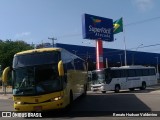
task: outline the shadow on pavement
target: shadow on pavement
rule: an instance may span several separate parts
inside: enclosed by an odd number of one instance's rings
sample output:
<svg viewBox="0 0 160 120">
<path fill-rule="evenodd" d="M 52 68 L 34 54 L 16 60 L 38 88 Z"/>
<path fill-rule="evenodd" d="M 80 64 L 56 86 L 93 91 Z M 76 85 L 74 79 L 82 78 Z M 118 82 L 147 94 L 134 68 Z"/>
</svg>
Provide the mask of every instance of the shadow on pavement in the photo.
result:
<svg viewBox="0 0 160 120">
<path fill-rule="evenodd" d="M 140 100 L 133 94 L 102 94 L 100 95 L 88 95 L 85 97 L 84 98 L 82 97 L 76 100 L 73 104 L 71 108 L 65 111 L 66 110 L 58 111 L 53 111 L 43 112 L 42 115 L 44 117 L 50 118 L 59 117 L 68 117 L 66 118 L 75 117 L 94 117 L 109 116 L 113 116 L 113 113 L 134 113 L 151 112 L 151 109 Z"/>
<path fill-rule="evenodd" d="M 148 93 L 153 91 L 160 90 L 160 86 L 153 86 L 151 87 L 147 87 L 147 89 L 145 90 L 138 90 L 138 89 L 134 91 L 120 91 L 120 93 L 108 93 L 104 94 L 98 93 L 97 94 L 93 93 L 86 95 L 88 96 L 82 97 L 81 97 L 75 101 L 74 102 L 71 108 L 63 110 L 56 111 L 54 110 L 50 111 L 42 112 L 42 118 L 58 118 L 63 117 L 67 119 L 69 118 L 80 117 L 98 117 L 113 116 L 113 113 L 120 113 L 118 114 L 125 113 L 139 113 L 148 112 L 146 113 L 152 112 L 150 108 L 133 93 Z"/>
</svg>

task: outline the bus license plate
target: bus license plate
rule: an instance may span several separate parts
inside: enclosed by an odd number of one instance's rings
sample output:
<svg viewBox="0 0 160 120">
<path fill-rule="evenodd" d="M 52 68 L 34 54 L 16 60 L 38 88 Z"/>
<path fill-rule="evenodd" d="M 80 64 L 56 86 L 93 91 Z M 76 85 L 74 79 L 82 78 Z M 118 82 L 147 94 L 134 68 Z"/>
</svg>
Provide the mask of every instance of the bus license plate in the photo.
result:
<svg viewBox="0 0 160 120">
<path fill-rule="evenodd" d="M 35 106 L 34 109 L 36 111 L 42 111 L 42 106 Z"/>
</svg>

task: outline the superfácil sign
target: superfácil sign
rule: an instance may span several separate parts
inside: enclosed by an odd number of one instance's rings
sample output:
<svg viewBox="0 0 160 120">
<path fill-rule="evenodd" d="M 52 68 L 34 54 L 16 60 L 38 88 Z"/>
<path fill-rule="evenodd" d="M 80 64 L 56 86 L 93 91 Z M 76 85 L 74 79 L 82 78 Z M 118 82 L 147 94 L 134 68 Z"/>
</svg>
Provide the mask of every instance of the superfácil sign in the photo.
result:
<svg viewBox="0 0 160 120">
<path fill-rule="evenodd" d="M 82 30 L 83 36 L 83 38 L 86 39 L 91 39 L 95 40 L 100 39 L 104 41 L 113 41 L 113 20 L 111 19 L 95 16 L 87 14 L 83 14 L 82 19 L 82 26 L 83 32 Z"/>
</svg>

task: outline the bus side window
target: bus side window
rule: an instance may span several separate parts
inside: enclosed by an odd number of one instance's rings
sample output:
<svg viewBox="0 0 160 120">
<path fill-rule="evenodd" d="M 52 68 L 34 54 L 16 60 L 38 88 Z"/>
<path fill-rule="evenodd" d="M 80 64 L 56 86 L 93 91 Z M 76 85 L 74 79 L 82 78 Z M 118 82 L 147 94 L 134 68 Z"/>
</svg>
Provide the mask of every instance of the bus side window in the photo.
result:
<svg viewBox="0 0 160 120">
<path fill-rule="evenodd" d="M 129 69 L 128 72 L 128 77 L 135 77 L 135 70 L 133 69 Z"/>
<path fill-rule="evenodd" d="M 116 79 L 117 78 L 121 78 L 121 70 L 115 70 Z"/>
<path fill-rule="evenodd" d="M 62 78 L 63 84 L 64 89 L 65 88 L 67 84 L 67 64 L 64 64 L 64 77 Z"/>
<path fill-rule="evenodd" d="M 155 74 L 155 69 L 149 69 L 149 75 L 155 75 L 156 73 Z"/>
<path fill-rule="evenodd" d="M 115 78 L 114 70 L 111 70 L 111 74 L 112 78 Z"/>
<path fill-rule="evenodd" d="M 112 70 L 112 77 L 115 78 L 120 78 L 121 77 L 121 73 L 120 70 Z"/>
<path fill-rule="evenodd" d="M 125 76 L 126 78 L 127 76 L 127 70 L 126 69 L 124 70 Z"/>
<path fill-rule="evenodd" d="M 136 71 L 136 76 L 142 76 L 142 71 L 143 70 L 139 69 L 134 70 Z"/>
<path fill-rule="evenodd" d="M 127 77 L 127 71 L 124 69 L 125 70 L 121 70 L 121 77 Z"/>
<path fill-rule="evenodd" d="M 76 58 L 78 59 L 74 59 L 74 65 L 76 70 L 87 70 L 85 62 L 83 60 Z"/>
<path fill-rule="evenodd" d="M 148 69 L 143 69 L 143 76 L 147 76 L 149 72 Z"/>
<path fill-rule="evenodd" d="M 71 61 L 67 63 L 66 62 L 66 66 L 67 70 L 74 70 L 74 61 L 73 60 Z"/>
</svg>

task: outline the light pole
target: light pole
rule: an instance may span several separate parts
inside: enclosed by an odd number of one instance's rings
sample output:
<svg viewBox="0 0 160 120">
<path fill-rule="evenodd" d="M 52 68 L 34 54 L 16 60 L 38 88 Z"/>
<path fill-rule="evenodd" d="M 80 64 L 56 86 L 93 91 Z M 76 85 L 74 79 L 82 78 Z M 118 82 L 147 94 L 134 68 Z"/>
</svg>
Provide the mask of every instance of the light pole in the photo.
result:
<svg viewBox="0 0 160 120">
<path fill-rule="evenodd" d="M 159 73 L 158 62 L 159 64 L 159 58 L 158 57 L 154 57 L 157 59 L 157 73 Z"/>
<path fill-rule="evenodd" d="M 55 47 L 54 41 L 57 40 L 57 39 L 53 37 L 54 38 L 49 38 L 48 36 L 48 39 L 52 40 L 52 46 Z"/>
<path fill-rule="evenodd" d="M 139 48 L 141 48 L 139 47 L 143 45 L 144 44 L 140 44 L 136 49 L 134 53 L 132 55 L 132 65 L 134 65 L 134 56 L 138 49 Z"/>
</svg>

